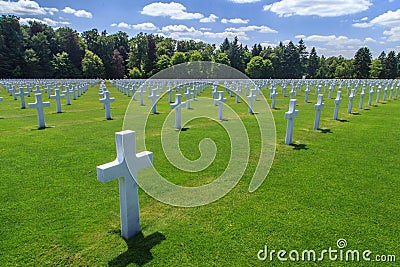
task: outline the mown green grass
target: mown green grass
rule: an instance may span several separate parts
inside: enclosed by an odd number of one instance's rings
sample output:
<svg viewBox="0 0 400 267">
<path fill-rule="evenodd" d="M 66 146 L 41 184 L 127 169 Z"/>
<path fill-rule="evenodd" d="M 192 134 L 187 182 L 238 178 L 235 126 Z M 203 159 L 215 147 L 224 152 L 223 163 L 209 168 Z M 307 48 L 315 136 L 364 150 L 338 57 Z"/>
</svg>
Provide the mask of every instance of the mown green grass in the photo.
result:
<svg viewBox="0 0 400 267">
<path fill-rule="evenodd" d="M 114 133 L 121 130 L 125 111 L 130 99 L 108 86 L 116 101 L 112 105 L 112 121 L 105 120 L 103 107 L 98 101 L 98 87 L 92 88 L 69 106 L 63 105 L 63 114 L 55 114 L 55 103 L 45 110 L 47 130 L 36 130 L 36 110 L 21 110 L 20 105 L 1 89 L 0 94 L 6 100 L 0 104 L 0 234 L 0 262 L 7 266 L 52 266 L 56 265 L 95 266 L 143 266 L 269 266 L 282 265 L 278 260 L 261 262 L 257 260 L 257 252 L 267 244 L 270 249 L 299 250 L 313 249 L 317 252 L 331 247 L 335 250 L 338 238 L 346 238 L 349 249 L 371 250 L 374 254 L 394 254 L 399 258 L 400 220 L 399 117 L 400 101 L 393 100 L 373 106 L 368 110 L 358 110 L 358 96 L 354 101 L 353 111 L 359 115 L 347 114 L 347 97 L 343 99 L 340 111 L 340 121 L 333 121 L 333 100 L 326 99 L 320 122 L 321 130 L 313 131 L 315 92 L 310 95 L 310 103 L 303 103 L 304 92 L 297 97 L 299 114 L 295 121 L 294 146 L 284 146 L 286 123 L 284 113 L 288 108 L 289 98 L 278 95 L 277 110 L 273 110 L 277 133 L 277 151 L 271 170 L 262 186 L 252 194 L 247 191 L 255 166 L 260 144 L 254 118 L 246 113 L 246 106 L 234 104 L 234 97 L 227 102 L 240 112 L 252 139 L 250 164 L 238 185 L 225 197 L 209 205 L 193 208 L 177 208 L 158 202 L 141 191 L 140 196 L 142 234 L 128 241 L 120 238 L 118 181 L 102 184 L 96 180 L 96 166 L 114 160 L 116 154 Z M 218 177 L 229 156 L 225 130 L 214 122 L 205 120 L 194 121 L 186 132 L 181 132 L 181 146 L 184 154 L 193 159 L 199 156 L 198 151 L 191 146 L 212 133 L 220 138 L 215 139 L 220 152 L 214 164 L 200 174 L 183 174 L 171 167 L 163 157 L 156 130 L 169 106 L 165 104 L 158 107 L 161 114 L 154 116 L 148 126 L 154 133 L 146 141 L 156 157 L 155 165 L 170 181 L 187 186 L 194 186 L 209 182 Z M 325 262 L 287 262 L 291 266 L 376 266 L 376 263 Z M 396 266 L 396 263 L 387 263 L 382 266 Z M 26 102 L 35 102 L 31 96 Z"/>
</svg>

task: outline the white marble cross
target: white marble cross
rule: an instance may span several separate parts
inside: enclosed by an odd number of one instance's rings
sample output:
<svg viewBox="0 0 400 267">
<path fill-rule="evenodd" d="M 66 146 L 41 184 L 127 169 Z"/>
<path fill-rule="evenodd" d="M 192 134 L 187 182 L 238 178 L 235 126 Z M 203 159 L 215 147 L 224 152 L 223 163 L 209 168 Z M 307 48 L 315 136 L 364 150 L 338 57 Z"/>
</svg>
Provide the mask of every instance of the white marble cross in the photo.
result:
<svg viewBox="0 0 400 267">
<path fill-rule="evenodd" d="M 362 88 L 362 92 L 360 94 L 360 98 L 359 109 L 362 109 L 363 108 L 363 104 L 365 95 L 365 90 L 366 89 Z"/>
<path fill-rule="evenodd" d="M 380 85 L 377 90 L 376 104 L 377 103 L 379 103 L 380 99 L 381 89 Z"/>
<path fill-rule="evenodd" d="M 371 88 L 369 92 L 369 95 L 368 106 L 371 106 L 372 104 L 373 97 L 374 91 L 373 87 L 371 85 Z"/>
<path fill-rule="evenodd" d="M 72 93 L 68 88 L 69 87 L 65 87 L 65 91 L 61 92 L 64 94 L 65 94 L 66 101 L 66 105 L 71 105 L 71 101 L 70 96 Z"/>
<path fill-rule="evenodd" d="M 117 157 L 114 161 L 97 167 L 97 179 L 104 183 L 117 179 L 119 180 L 120 208 L 121 234 L 127 240 L 134 236 L 141 231 L 140 222 L 140 216 L 138 192 L 138 186 L 136 178 L 139 170 L 152 165 L 153 159 L 152 152 L 144 151 L 145 152 L 136 153 L 136 134 L 134 131 L 126 130 L 121 132 L 116 132 L 116 143 Z"/>
<path fill-rule="evenodd" d="M 305 96 L 304 101 L 306 103 L 308 103 L 309 95 L 309 94 L 311 91 L 308 85 L 306 89 L 304 92 L 305 92 Z"/>
<path fill-rule="evenodd" d="M 352 89 L 350 94 L 349 99 L 348 109 L 347 113 L 350 114 L 352 113 L 352 108 L 353 102 L 355 95 L 355 89 Z"/>
<path fill-rule="evenodd" d="M 214 105 L 218 105 L 218 120 L 223 121 L 223 107 L 224 103 L 228 100 L 225 98 L 224 97 L 224 92 L 222 91 L 218 91 L 219 97 L 216 99 L 214 99 Z"/>
<path fill-rule="evenodd" d="M 25 96 L 29 96 L 31 94 L 28 92 L 24 92 L 24 88 L 20 87 L 19 92 L 20 93 L 16 93 L 13 95 L 20 97 L 21 105 L 21 109 L 25 109 L 26 107 L 26 105 Z"/>
<path fill-rule="evenodd" d="M 255 100 L 256 102 L 257 96 L 255 93 L 255 90 L 251 89 L 253 90 L 250 90 L 250 94 L 247 98 L 249 102 L 249 106 L 248 111 L 249 114 L 254 114 L 253 109 L 253 105 Z"/>
<path fill-rule="evenodd" d="M 145 88 L 141 88 L 140 90 L 135 93 L 138 93 L 140 96 L 140 105 L 143 106 L 144 106 L 144 99 L 143 95 L 147 92 L 143 89 Z"/>
<path fill-rule="evenodd" d="M 110 98 L 110 92 L 108 91 L 104 91 L 103 94 L 103 98 L 98 101 L 101 101 L 99 102 L 104 104 L 105 112 L 105 116 L 107 120 L 111 120 L 112 119 L 111 117 L 110 104 L 115 101 L 115 98 Z"/>
<path fill-rule="evenodd" d="M 318 97 L 317 104 L 314 105 L 314 109 L 316 110 L 316 114 L 314 124 L 314 130 L 318 130 L 319 128 L 320 118 L 321 112 L 324 107 L 323 98 L 323 94 L 319 94 Z"/>
<path fill-rule="evenodd" d="M 50 102 L 43 102 L 41 93 L 36 93 L 35 95 L 35 99 L 36 99 L 35 103 L 28 103 L 28 108 L 36 108 L 37 110 L 38 125 L 38 129 L 43 129 L 47 126 L 45 126 L 44 109 L 45 107 L 49 107 L 50 106 Z"/>
<path fill-rule="evenodd" d="M 335 107 L 333 120 L 337 120 L 338 118 L 338 114 L 340 106 L 341 100 L 342 102 L 341 97 L 341 93 L 343 92 L 339 91 L 337 92 L 337 96 L 335 100 L 334 101 Z"/>
<path fill-rule="evenodd" d="M 158 90 L 157 89 L 153 89 L 152 88 L 151 95 L 147 97 L 152 100 L 152 113 L 155 114 L 157 113 L 156 108 L 157 101 L 160 96 L 157 93 Z"/>
<path fill-rule="evenodd" d="M 274 109 L 276 108 L 276 98 L 278 94 L 279 93 L 277 93 L 275 88 L 274 87 L 271 95 L 272 100 L 271 104 L 271 108 Z"/>
<path fill-rule="evenodd" d="M 0 102 L 3 102 L 4 100 L 4 98 L 2 97 L 0 97 Z"/>
<path fill-rule="evenodd" d="M 176 98 L 175 103 L 171 104 L 170 103 L 170 108 L 173 109 L 175 109 L 175 128 L 179 130 L 181 130 L 181 110 L 184 105 L 186 105 L 186 103 L 184 102 L 182 102 L 182 95 L 180 94 L 176 94 L 175 97 Z"/>
<path fill-rule="evenodd" d="M 184 94 L 184 95 L 187 99 L 186 103 L 186 107 L 187 109 L 191 109 L 190 102 L 190 100 L 193 95 L 193 94 L 190 89 L 191 88 L 187 88 L 187 90 Z"/>
<path fill-rule="evenodd" d="M 238 103 L 239 103 L 240 94 L 242 91 L 242 89 L 241 88 L 237 88 L 235 91 L 236 96 L 235 97 L 235 102 Z"/>
<path fill-rule="evenodd" d="M 51 95 L 50 98 L 52 99 L 56 99 L 56 112 L 58 113 L 62 113 L 61 102 L 61 98 L 65 98 L 65 95 L 64 94 L 60 94 L 60 90 L 59 89 L 55 89 L 55 95 Z"/>
<path fill-rule="evenodd" d="M 292 139 L 294 127 L 294 120 L 298 115 L 298 110 L 294 109 L 296 108 L 296 99 L 292 99 L 291 98 L 288 112 L 285 112 L 285 116 L 286 120 L 288 120 L 286 133 L 285 144 L 289 145 L 292 144 Z"/>
</svg>

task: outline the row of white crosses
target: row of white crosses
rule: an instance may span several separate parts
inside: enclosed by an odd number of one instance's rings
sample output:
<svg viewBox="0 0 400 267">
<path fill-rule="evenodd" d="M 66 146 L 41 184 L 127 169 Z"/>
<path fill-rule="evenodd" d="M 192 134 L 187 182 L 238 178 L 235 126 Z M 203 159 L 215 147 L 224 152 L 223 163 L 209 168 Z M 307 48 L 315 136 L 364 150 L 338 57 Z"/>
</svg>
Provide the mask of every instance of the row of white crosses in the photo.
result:
<svg viewBox="0 0 400 267">
<path fill-rule="evenodd" d="M 71 105 L 69 95 L 73 93 L 66 87 L 70 86 L 73 88 L 74 94 L 78 93 L 79 96 L 88 90 L 89 84 L 94 86 L 95 82 L 94 80 L 85 80 L 85 82 L 74 80 L 69 80 L 70 84 L 60 82 L 60 80 L 40 80 L 40 84 L 37 80 L 2 80 L 1 83 L 4 88 L 9 92 L 10 96 L 14 96 L 14 100 L 20 98 L 22 110 L 26 108 L 26 96 L 30 97 L 31 93 L 35 93 L 35 103 L 28 103 L 28 108 L 35 108 L 37 112 L 38 129 L 44 129 L 46 126 L 44 115 L 44 108 L 49 107 L 51 102 L 44 102 L 43 99 L 42 93 L 46 91 L 49 99 L 55 99 L 56 105 L 56 112 L 62 114 L 61 99 L 67 97 L 67 105 Z M 67 90 L 61 94 L 61 89 L 51 89 L 55 86 L 60 88 L 64 86 Z M 54 90 L 54 95 L 50 95 L 52 90 Z"/>
</svg>

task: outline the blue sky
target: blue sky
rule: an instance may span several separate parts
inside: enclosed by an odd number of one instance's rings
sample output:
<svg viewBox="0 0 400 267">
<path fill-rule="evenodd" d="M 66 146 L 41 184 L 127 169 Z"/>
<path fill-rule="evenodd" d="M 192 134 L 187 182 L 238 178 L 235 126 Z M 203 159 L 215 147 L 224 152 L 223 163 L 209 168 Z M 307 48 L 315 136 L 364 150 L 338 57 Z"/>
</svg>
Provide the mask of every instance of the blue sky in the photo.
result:
<svg viewBox="0 0 400 267">
<path fill-rule="evenodd" d="M 400 53 L 400 0 L 321 0 L 317 1 L 299 0 L 178 0 L 171 1 L 127 0 L 34 0 L 12 0 L 6 1 L 0 0 L 0 10 L 2 14 L 14 14 L 20 16 L 22 24 L 31 19 L 39 20 L 55 28 L 65 26 L 70 27 L 80 32 L 94 28 L 112 33 L 122 30 L 132 36 L 140 32 L 160 34 L 177 39 L 189 39 L 200 40 L 210 43 L 220 44 L 225 37 L 232 38 L 237 35 L 241 43 L 251 46 L 255 43 L 274 46 L 281 41 L 286 43 L 290 40 L 296 43 L 302 38 L 310 51 L 312 47 L 317 47 L 317 54 L 326 56 L 341 55 L 350 59 L 360 47 L 368 46 L 375 58 L 383 51 L 387 52 L 393 50 Z"/>
</svg>

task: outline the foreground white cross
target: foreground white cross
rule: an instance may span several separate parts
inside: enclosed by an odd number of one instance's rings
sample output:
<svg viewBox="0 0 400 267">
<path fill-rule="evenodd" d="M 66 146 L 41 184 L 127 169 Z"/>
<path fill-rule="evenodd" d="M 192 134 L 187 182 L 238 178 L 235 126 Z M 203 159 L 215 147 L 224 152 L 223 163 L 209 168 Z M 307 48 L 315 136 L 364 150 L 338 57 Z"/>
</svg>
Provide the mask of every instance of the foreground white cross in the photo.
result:
<svg viewBox="0 0 400 267">
<path fill-rule="evenodd" d="M 292 144 L 292 140 L 294 125 L 294 120 L 298 115 L 298 110 L 294 109 L 296 108 L 296 99 L 291 99 L 290 102 L 290 104 L 288 112 L 285 113 L 285 118 L 288 120 L 286 134 L 285 144 L 289 145 Z"/>
<path fill-rule="evenodd" d="M 140 217 L 138 193 L 138 185 L 136 181 L 137 174 L 139 170 L 152 165 L 153 159 L 152 152 L 147 151 L 141 152 L 136 154 L 136 132 L 128 130 L 116 133 L 116 143 L 117 157 L 114 161 L 97 167 L 97 179 L 104 183 L 114 180 L 118 178 L 119 182 L 120 206 L 121 234 L 126 240 L 134 236 L 141 231 L 140 224 Z"/>
<path fill-rule="evenodd" d="M 41 93 L 36 93 L 35 95 L 35 99 L 36 99 L 35 103 L 28 103 L 28 108 L 36 108 L 37 110 L 38 125 L 38 129 L 43 129 L 47 126 L 45 126 L 44 112 L 44 107 L 48 107 L 50 106 L 50 102 L 43 102 Z"/>
</svg>

